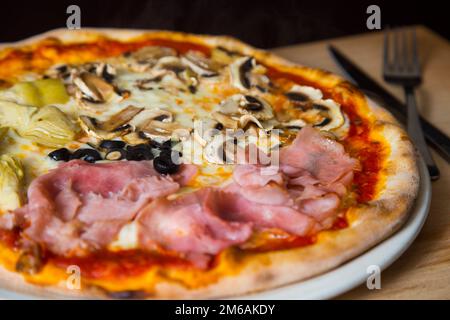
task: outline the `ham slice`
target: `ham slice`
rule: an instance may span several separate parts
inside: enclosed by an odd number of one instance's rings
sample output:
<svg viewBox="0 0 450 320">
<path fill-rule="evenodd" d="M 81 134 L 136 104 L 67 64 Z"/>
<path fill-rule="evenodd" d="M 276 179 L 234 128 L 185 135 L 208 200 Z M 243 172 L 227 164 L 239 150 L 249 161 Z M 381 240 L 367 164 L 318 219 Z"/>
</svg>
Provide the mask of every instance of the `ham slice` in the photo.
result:
<svg viewBox="0 0 450 320">
<path fill-rule="evenodd" d="M 78 160 L 74 160 L 60 166 L 56 169 L 34 180 L 28 190 L 28 204 L 16 213 L 24 216 L 29 226 L 25 230 L 25 234 L 33 240 L 42 243 L 53 252 L 64 255 L 82 254 L 89 249 L 102 247 L 114 239 L 122 226 L 134 218 L 138 211 L 151 200 L 171 194 L 178 190 L 181 185 L 169 176 L 160 176 L 153 168 L 151 162 L 146 161 L 136 162 L 132 161 L 96 164 L 91 164 Z"/>
<path fill-rule="evenodd" d="M 230 222 L 223 219 L 219 216 L 218 208 L 222 206 L 218 201 L 218 192 L 211 189 L 203 189 L 171 201 L 162 198 L 154 201 L 143 209 L 138 216 L 138 232 L 139 242 L 144 248 L 153 249 L 160 247 L 166 250 L 172 250 L 183 254 L 200 267 L 205 267 L 209 260 L 209 255 L 213 255 L 234 244 L 244 243 L 250 236 L 252 230 L 250 224 L 238 222 Z"/>
<path fill-rule="evenodd" d="M 342 145 L 330 139 L 324 138 L 319 131 L 310 127 L 306 127 L 301 130 L 296 138 L 291 145 L 285 148 L 281 148 L 280 153 L 280 162 L 282 170 L 285 174 L 296 177 L 302 174 L 305 170 L 322 183 L 330 183 L 338 180 L 358 167 L 358 161 L 350 157 L 345 151 Z"/>
</svg>

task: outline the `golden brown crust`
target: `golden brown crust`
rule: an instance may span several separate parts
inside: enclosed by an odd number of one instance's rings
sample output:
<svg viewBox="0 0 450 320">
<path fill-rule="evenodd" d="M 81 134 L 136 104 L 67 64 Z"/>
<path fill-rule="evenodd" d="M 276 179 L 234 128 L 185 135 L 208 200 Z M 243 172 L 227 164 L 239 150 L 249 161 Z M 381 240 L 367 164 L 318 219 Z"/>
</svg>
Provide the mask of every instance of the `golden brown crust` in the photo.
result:
<svg viewBox="0 0 450 320">
<path fill-rule="evenodd" d="M 161 31 L 149 32 L 172 39 L 190 41 L 211 46 L 219 45 L 231 50 L 236 50 L 256 57 L 259 61 L 283 71 L 295 74 L 324 87 L 333 88 L 333 92 L 341 94 L 344 99 L 356 100 L 359 108 L 366 111 L 373 124 L 371 136 L 381 139 L 389 148 L 389 152 L 382 166 L 382 178 L 378 183 L 376 197 L 368 203 L 351 208 L 348 213 L 349 227 L 340 230 L 320 232 L 316 244 L 295 249 L 257 254 L 247 254 L 239 260 L 238 273 L 220 278 L 217 282 L 200 288 L 190 289 L 174 282 L 162 282 L 157 285 L 151 297 L 156 298 L 210 298 L 241 295 L 245 293 L 263 290 L 306 279 L 329 270 L 362 253 L 394 233 L 404 222 L 418 192 L 419 176 L 415 151 L 406 133 L 388 112 L 369 101 L 352 85 L 340 77 L 321 70 L 295 65 L 270 53 L 255 49 L 239 41 L 229 37 L 201 36 Z M 91 41 L 101 33 L 115 39 L 127 40 L 138 37 L 150 31 L 102 29 L 88 29 L 81 31 L 73 31 L 59 29 L 16 44 L 21 45 L 35 42 L 47 36 L 55 37 L 69 42 L 82 40 Z M 4 286 L 5 279 L 15 278 L 15 288 L 20 290 L 25 289 L 33 294 L 48 294 L 65 292 L 73 295 L 73 291 L 54 287 L 38 288 L 19 280 L 20 276 L 0 269 L 0 286 Z M 87 290 L 81 292 L 81 296 L 99 296 L 100 292 Z"/>
</svg>

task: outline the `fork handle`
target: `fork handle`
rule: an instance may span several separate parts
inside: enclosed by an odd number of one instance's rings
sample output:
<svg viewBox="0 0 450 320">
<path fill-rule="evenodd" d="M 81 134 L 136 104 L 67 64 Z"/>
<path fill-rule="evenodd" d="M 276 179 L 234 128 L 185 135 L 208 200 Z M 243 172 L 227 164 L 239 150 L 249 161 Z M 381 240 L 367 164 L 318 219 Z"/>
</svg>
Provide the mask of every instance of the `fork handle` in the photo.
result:
<svg viewBox="0 0 450 320">
<path fill-rule="evenodd" d="M 405 86 L 404 88 L 408 112 L 407 123 L 407 129 L 408 133 L 412 139 L 416 147 L 423 158 L 427 166 L 430 176 L 431 180 L 437 180 L 440 176 L 440 172 L 429 150 L 425 140 L 420 122 L 418 110 L 416 101 L 415 96 L 414 87 L 410 86 Z"/>
</svg>

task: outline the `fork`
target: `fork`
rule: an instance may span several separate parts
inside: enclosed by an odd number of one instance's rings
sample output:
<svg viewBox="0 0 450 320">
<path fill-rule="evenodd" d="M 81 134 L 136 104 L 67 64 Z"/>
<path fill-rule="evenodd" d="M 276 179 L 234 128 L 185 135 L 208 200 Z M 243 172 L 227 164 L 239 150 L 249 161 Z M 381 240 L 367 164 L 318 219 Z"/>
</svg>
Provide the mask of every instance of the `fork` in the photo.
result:
<svg viewBox="0 0 450 320">
<path fill-rule="evenodd" d="M 421 71 L 418 54 L 416 34 L 414 29 L 409 32 L 404 29 L 394 29 L 392 32 L 386 29 L 384 36 L 383 78 L 389 83 L 396 84 L 404 87 L 407 109 L 407 129 L 408 133 L 425 162 L 429 172 L 431 180 L 437 180 L 440 175 L 439 169 L 435 163 L 425 141 L 419 118 L 415 96 L 415 89 L 422 81 Z M 391 49 L 390 45 L 391 40 L 393 44 Z"/>
</svg>

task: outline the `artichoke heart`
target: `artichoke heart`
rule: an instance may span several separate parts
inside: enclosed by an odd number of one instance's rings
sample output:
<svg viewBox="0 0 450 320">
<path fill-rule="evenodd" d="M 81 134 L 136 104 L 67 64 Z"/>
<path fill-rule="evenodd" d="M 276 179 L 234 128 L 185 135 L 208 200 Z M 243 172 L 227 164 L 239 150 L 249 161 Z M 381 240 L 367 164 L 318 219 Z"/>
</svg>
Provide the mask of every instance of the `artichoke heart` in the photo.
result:
<svg viewBox="0 0 450 320">
<path fill-rule="evenodd" d="M 22 204 L 23 198 L 21 192 L 21 188 L 23 183 L 24 173 L 23 168 L 21 162 L 17 159 L 11 156 L 7 155 L 2 155 L 0 158 L 0 212 L 3 211 L 13 210 L 19 208 Z"/>
<path fill-rule="evenodd" d="M 39 109 L 31 116 L 28 126 L 24 128 L 17 128 L 20 135 L 35 142 L 46 146 L 55 147 L 60 147 L 73 140 L 75 136 L 75 132 L 72 124 L 63 112 L 54 106 L 46 106 Z"/>
<path fill-rule="evenodd" d="M 47 106 L 40 108 L 30 107 L 7 101 L 0 101 L 0 126 L 5 127 L 10 127 L 14 129 L 23 137 L 42 145 L 53 147 L 60 147 L 73 140 L 76 133 L 72 124 L 63 112 L 54 106 Z"/>
<path fill-rule="evenodd" d="M 2 99 L 16 102 L 20 104 L 38 107 L 54 104 L 63 104 L 67 102 L 69 98 L 64 85 L 59 79 L 42 79 L 31 82 L 21 82 L 16 84 L 10 88 L 1 92 L 0 95 Z"/>
</svg>

